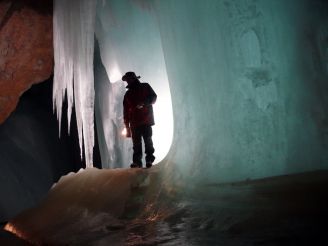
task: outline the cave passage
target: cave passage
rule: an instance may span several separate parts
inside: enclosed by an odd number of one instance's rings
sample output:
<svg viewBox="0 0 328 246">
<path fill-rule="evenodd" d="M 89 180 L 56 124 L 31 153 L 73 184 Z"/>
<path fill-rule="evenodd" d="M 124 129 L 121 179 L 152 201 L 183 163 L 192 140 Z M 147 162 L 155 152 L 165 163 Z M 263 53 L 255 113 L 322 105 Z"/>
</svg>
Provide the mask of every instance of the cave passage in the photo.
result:
<svg viewBox="0 0 328 246">
<path fill-rule="evenodd" d="M 112 0 L 98 2 L 96 18 L 96 37 L 99 42 L 101 58 L 109 78 L 114 82 L 119 78 L 118 74 L 133 70 L 154 85 L 156 91 L 164 98 L 163 104 L 167 109 L 161 108 L 161 101 L 156 109 L 156 131 L 170 136 L 170 130 L 159 128 L 161 124 L 170 125 L 168 119 L 171 99 L 173 113 L 172 122 L 174 130 L 172 145 L 163 162 L 174 164 L 185 178 L 208 183 L 226 182 L 266 177 L 322 169 L 327 169 L 328 157 L 326 149 L 327 137 L 326 131 L 327 127 L 327 62 L 327 4 L 322 1 L 314 2 L 303 0 L 296 5 L 294 1 L 259 1 L 255 3 L 248 1 L 237 1 L 230 3 L 223 1 L 157 1 L 127 1 Z M 109 100 L 107 91 L 102 89 L 100 99 Z M 113 84 L 117 92 L 119 86 Z M 109 125 L 103 122 L 103 127 Z M 169 140 L 167 146 L 171 145 Z"/>
<path fill-rule="evenodd" d="M 154 222 L 148 231 L 160 236 L 164 243 L 171 240 L 181 245 L 201 231 L 204 241 L 209 234 L 208 246 L 218 242 L 243 243 L 230 240 L 241 235 L 251 244 L 284 245 L 312 242 L 317 236 L 326 244 L 322 229 L 327 217 L 326 191 L 328 159 L 328 83 L 327 61 L 328 57 L 328 2 L 323 0 L 277 0 L 273 1 L 179 0 L 128 1 L 116 0 L 90 1 L 73 1 L 56 0 L 54 9 L 55 65 L 55 82 L 60 72 L 63 78 L 69 77 L 69 82 L 55 85 L 55 103 L 64 101 L 66 89 L 69 94 L 67 104 L 76 104 L 77 137 L 81 149 L 85 148 L 86 166 L 92 167 L 93 135 L 96 127 L 103 170 L 90 168 L 62 177 L 61 182 L 50 190 L 48 198 L 56 200 L 65 209 L 67 199 L 74 205 L 64 212 L 77 219 L 77 225 L 86 218 L 94 218 L 82 228 L 89 232 L 97 223 L 99 232 L 112 235 L 132 235 L 131 242 L 144 237 L 137 231 L 147 226 L 143 222 Z M 126 87 L 120 80 L 120 76 L 131 69 L 153 86 L 160 98 L 155 108 L 156 127 L 159 164 L 148 170 L 121 169 L 130 164 L 131 145 L 121 137 L 122 97 Z M 17 204 L 23 204 L 50 188 L 56 169 L 30 164 L 26 174 L 22 171 L 14 153 L 2 152 L 3 167 L 1 177 L 11 190 L 4 189 L 1 197 L 10 196 L 1 202 L 7 217 L 18 212 Z M 48 205 L 46 198 L 40 209 L 32 209 L 22 214 L 26 229 L 33 221 L 33 211 L 42 219 Z M 37 138 L 30 137 L 23 152 L 28 156 L 33 144 L 44 148 Z M 35 190 L 28 187 L 28 174 L 41 185 Z M 38 133 L 35 123 L 20 134 Z M 13 137 L 9 140 L 22 149 L 20 140 Z M 181 238 L 167 238 L 170 232 L 176 232 Z M 65 64 L 65 68 L 58 67 L 58 54 Z M 56 212 L 49 215 L 51 224 L 58 217 Z M 60 190 L 69 191 L 59 198 Z M 82 81 L 73 88 L 72 82 Z M 19 216 L 12 221 L 21 223 Z M 110 222 L 104 227 L 102 219 Z M 43 222 L 36 225 L 43 230 Z M 106 193 L 107 186 L 113 194 Z M 271 231 L 282 233 L 274 236 Z M 30 159 L 40 160 L 38 155 Z M 106 183 L 100 189 L 100 181 Z M 3 146 L 8 143 L 1 138 Z M 74 15 L 73 22 L 67 20 Z M 160 151 L 162 143 L 166 146 Z M 90 211 L 98 213 L 96 217 Z M 32 206 L 32 201 L 25 206 Z M 57 235 L 50 233 L 50 238 Z M 68 119 L 71 112 L 68 108 Z"/>
</svg>

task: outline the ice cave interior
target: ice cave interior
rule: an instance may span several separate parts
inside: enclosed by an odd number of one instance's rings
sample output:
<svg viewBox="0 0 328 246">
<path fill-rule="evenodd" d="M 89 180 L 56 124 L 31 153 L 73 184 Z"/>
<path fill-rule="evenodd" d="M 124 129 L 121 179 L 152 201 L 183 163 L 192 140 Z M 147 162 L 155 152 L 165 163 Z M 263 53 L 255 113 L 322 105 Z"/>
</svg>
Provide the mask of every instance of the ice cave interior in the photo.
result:
<svg viewBox="0 0 328 246">
<path fill-rule="evenodd" d="M 0 217 L 5 229 L 0 233 L 0 242 L 8 242 L 54 245 L 308 245 L 316 240 L 320 246 L 328 243 L 324 233 L 324 224 L 327 219 L 328 145 L 328 2 L 321 0 L 108 0 L 49 0 L 50 11 L 34 10 L 33 0 L 8 1 L 0 2 L 0 39 L 3 44 L 8 32 L 21 28 L 10 20 L 22 16 L 27 19 L 27 8 L 37 15 L 49 15 L 53 21 L 53 72 L 45 82 L 33 86 L 22 95 L 15 111 L 0 125 L 1 201 Z M 153 87 L 159 97 L 153 109 L 155 113 L 154 139 L 156 163 L 151 169 L 130 169 L 132 150 L 131 140 L 122 138 L 123 118 L 122 100 L 126 89 L 121 77 L 126 71 L 134 71 Z M 2 48 L 0 67 L 0 86 L 5 83 L 6 63 L 11 53 Z M 5 94 L 0 92 L 0 103 Z"/>
</svg>

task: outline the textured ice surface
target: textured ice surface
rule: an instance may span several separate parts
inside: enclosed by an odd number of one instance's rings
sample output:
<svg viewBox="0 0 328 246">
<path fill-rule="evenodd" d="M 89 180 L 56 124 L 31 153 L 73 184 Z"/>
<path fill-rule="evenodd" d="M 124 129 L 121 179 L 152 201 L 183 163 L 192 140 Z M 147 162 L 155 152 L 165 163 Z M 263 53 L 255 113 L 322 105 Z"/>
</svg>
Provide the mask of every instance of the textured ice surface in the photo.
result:
<svg viewBox="0 0 328 246">
<path fill-rule="evenodd" d="M 318 172 L 222 185 L 199 185 L 191 189 L 179 187 L 172 179 L 163 178 L 165 166 L 160 164 L 151 169 L 112 169 L 108 170 L 88 169 L 63 177 L 50 191 L 48 195 L 40 205 L 22 213 L 7 224 L 6 229 L 37 245 L 178 245 L 225 245 L 229 246 L 274 245 L 310 245 L 313 241 L 320 245 L 326 245 L 327 241 L 326 234 L 327 208 L 327 172 Z"/>
<path fill-rule="evenodd" d="M 12 230 L 18 235 L 33 242 L 44 243 L 54 245 L 80 245 L 86 240 L 93 242 L 103 237 L 110 236 L 116 231 L 125 229 L 128 227 L 133 227 L 137 221 L 136 217 L 152 220 L 160 213 L 152 208 L 152 204 L 161 190 L 157 188 L 160 181 L 158 177 L 158 171 L 155 167 L 149 170 L 137 169 L 107 169 L 99 170 L 94 168 L 82 169 L 77 173 L 71 173 L 61 178 L 58 183 L 53 186 L 48 195 L 41 203 L 40 205 L 21 214 L 20 218 L 13 225 L 8 225 L 7 229 Z M 127 225 L 127 220 L 136 219 L 133 224 Z M 146 187 L 151 188 L 149 192 L 144 192 Z M 124 240 L 124 237 L 119 239 Z"/>
<path fill-rule="evenodd" d="M 95 47 L 94 61 L 95 73 L 95 111 L 98 141 L 101 155 L 101 161 L 103 169 L 104 168 L 129 167 L 132 155 L 132 141 L 122 136 L 121 132 L 124 127 L 123 118 L 123 98 L 126 91 L 125 85 L 122 80 L 115 83 L 110 83 L 106 70 L 101 60 L 98 42 Z"/>
<path fill-rule="evenodd" d="M 54 107 L 56 109 L 59 122 L 59 126 L 61 126 L 62 108 L 65 97 L 67 95 L 68 109 L 68 126 L 70 122 L 73 104 L 75 107 L 81 153 L 81 158 L 85 153 L 86 166 L 92 166 L 93 155 L 94 137 L 94 84 L 93 65 L 94 37 L 96 6 L 97 0 L 74 0 L 70 1 L 60 0 L 54 0 L 54 58 L 55 62 L 54 75 L 53 95 Z"/>
<path fill-rule="evenodd" d="M 50 200 L 49 207 L 41 205 L 41 214 L 24 217 L 21 221 L 36 235 L 46 235 L 32 227 L 40 224 L 40 230 L 47 229 L 42 222 L 51 221 L 53 228 L 48 235 L 56 239 L 83 240 L 87 237 L 99 240 L 99 234 L 105 233 L 112 243 L 114 237 L 140 244 L 156 232 L 161 232 L 160 238 L 169 245 L 172 237 L 179 238 L 178 245 L 186 244 L 193 245 L 193 237 L 208 240 L 208 245 L 216 245 L 210 242 L 220 237 L 219 230 L 237 240 L 244 236 L 245 245 L 263 244 L 272 245 L 302 245 L 308 231 L 314 240 L 318 238 L 316 233 L 324 230 L 327 219 L 326 188 L 326 176 L 323 181 L 316 176 L 312 179 L 304 176 L 289 183 L 289 189 L 276 183 L 271 186 L 265 181 L 262 186 L 255 186 L 254 191 L 258 196 L 253 199 L 247 182 L 239 188 L 233 185 L 224 190 L 218 183 L 226 181 L 249 179 L 323 168 L 327 168 L 327 132 L 328 127 L 327 112 L 327 2 L 307 0 L 291 1 L 282 0 L 270 1 L 237 0 L 233 1 L 219 0 L 166 0 L 150 1 L 137 0 L 133 1 L 105 1 L 113 10 L 113 22 L 100 21 L 105 29 L 109 27 L 111 35 L 103 38 L 114 39 L 118 47 L 110 48 L 102 54 L 114 54 L 118 60 L 126 58 L 126 65 L 142 63 L 142 60 L 133 61 L 134 57 L 144 57 L 152 52 L 153 39 L 143 45 L 144 39 L 135 32 L 134 23 L 138 26 L 138 19 L 146 16 L 135 15 L 131 4 L 140 11 L 150 12 L 156 16 L 168 79 L 170 84 L 174 114 L 174 138 L 171 150 L 165 160 L 164 174 L 168 167 L 180 175 L 178 181 L 189 188 L 190 196 L 178 198 L 182 209 L 167 205 L 168 210 L 178 211 L 176 215 L 167 220 L 157 220 L 156 213 L 130 224 L 127 230 L 111 216 L 111 209 L 121 216 L 122 201 L 129 197 L 125 192 L 132 192 L 131 180 L 135 180 L 136 176 L 116 172 L 118 179 L 111 179 L 111 175 L 101 178 L 87 175 L 81 180 L 85 185 L 82 190 L 74 186 L 55 186 L 54 190 L 61 188 L 72 192 L 64 192 L 63 205 L 53 206 L 62 201 L 62 197 L 52 193 L 54 200 Z M 115 81 L 121 71 L 134 69 L 148 81 L 147 72 L 129 66 L 121 68 L 118 63 L 110 64 L 110 57 L 107 69 L 111 80 Z M 111 208 L 106 212 L 108 224 L 102 221 L 101 209 L 108 209 L 94 202 L 96 198 Z M 125 53 L 125 44 L 142 54 L 129 56 L 130 52 Z M 89 206 L 101 208 L 98 216 L 90 212 Z M 153 195 L 163 187 L 149 186 Z M 132 201 L 141 201 L 138 188 Z M 133 217 L 135 210 L 128 207 L 126 215 Z M 68 220 L 61 219 L 62 212 L 67 212 Z M 175 192 L 175 186 L 168 188 L 168 194 Z M 77 233 L 62 237 L 76 228 Z M 71 211 L 67 199 L 75 205 Z M 125 32 L 136 39 L 126 39 Z M 116 181 L 104 186 L 107 179 Z M 131 174 L 140 170 L 123 170 Z M 231 245 L 241 245 L 240 241 L 233 241 Z M 147 28 L 142 35 L 151 35 Z M 238 199 L 231 203 L 226 203 L 228 199 Z M 299 241 L 295 243 L 289 241 L 291 237 Z M 82 223 L 90 220 L 91 227 Z M 74 180 L 67 179 L 69 184 L 74 185 Z M 309 185 L 300 184 L 311 180 Z M 186 195 L 186 189 L 179 194 Z M 85 228 L 83 235 L 79 228 Z M 170 200 L 164 196 L 163 202 Z M 220 240 L 221 245 L 229 245 Z M 167 179 L 165 184 L 172 185 Z M 133 26 L 128 29 L 126 23 Z M 278 225 L 272 230 L 272 224 Z M 60 226 L 67 223 L 68 227 Z M 251 234 L 253 227 L 255 234 Z"/>
<path fill-rule="evenodd" d="M 322 1 L 300 0 L 296 6 L 294 1 L 251 1 L 245 0 L 231 1 L 215 0 L 203 1 L 194 0 L 186 1 L 162 0 L 150 1 L 124 1 L 112 0 L 98 6 L 96 31 L 100 44 L 102 59 L 112 83 L 119 78 L 119 74 L 133 69 L 152 85 L 160 78 L 169 80 L 174 116 L 174 135 L 171 149 L 166 159 L 181 169 L 186 176 L 204 182 L 219 182 L 269 176 L 323 168 L 327 168 L 327 113 L 328 103 L 326 95 L 327 65 L 326 45 L 327 31 L 327 5 Z M 157 125 L 167 122 L 167 110 L 155 107 L 155 120 Z M 160 92 L 167 89 L 154 86 L 156 91 Z M 103 127 L 111 119 L 103 119 Z M 163 133 L 167 131 L 157 129 Z"/>
<path fill-rule="evenodd" d="M 120 153 L 123 157 L 123 160 L 130 160 L 122 164 L 122 166 L 128 165 L 132 159 L 131 150 L 127 149 L 125 142 L 131 139 L 125 140 L 117 137 L 117 133 L 121 132 L 123 128 L 122 107 L 117 105 L 122 103 L 121 99 L 124 93 L 122 86 L 127 85 L 122 83 L 121 78 L 124 73 L 128 71 L 135 71 L 137 75 L 141 76 L 141 82 L 148 82 L 153 88 L 158 96 L 154 108 L 155 125 L 153 128 L 153 139 L 156 159 L 155 162 L 159 162 L 165 157 L 169 150 L 172 142 L 173 132 L 173 117 L 171 95 L 167 76 L 165 63 L 160 34 L 155 15 L 150 11 L 149 7 L 150 2 L 144 2 L 145 6 L 139 1 L 132 1 L 110 0 L 109 1 L 99 2 L 97 10 L 96 36 L 99 42 L 101 58 L 109 77 L 109 81 L 118 85 L 106 85 L 107 81 L 95 81 L 96 85 L 101 85 L 101 91 L 99 90 L 101 97 L 97 98 L 101 107 L 101 116 L 96 119 L 99 122 L 103 129 L 97 127 L 106 140 L 99 144 L 100 146 L 103 166 L 108 167 L 118 164 L 115 159 Z M 115 152 L 113 146 L 122 146 Z"/>
<path fill-rule="evenodd" d="M 165 90 L 169 94 L 167 79 L 170 84 L 174 117 L 174 134 L 172 146 L 166 160 L 180 168 L 187 177 L 204 182 L 219 182 L 262 177 L 323 168 L 327 168 L 327 104 L 327 57 L 326 52 L 327 26 L 326 13 L 327 5 L 322 1 L 317 2 L 302 0 L 296 5 L 293 1 L 208 1 L 204 2 L 195 0 L 185 1 L 123 1 L 114 0 L 101 2 L 98 6 L 96 32 L 99 42 L 102 59 L 110 80 L 114 82 L 126 71 L 133 70 L 142 76 L 142 80 L 150 83 L 158 94 Z M 169 117 L 170 101 L 162 102 L 167 108 L 161 109 L 160 95 L 155 107 L 156 127 L 161 124 L 170 125 Z M 111 146 L 106 146 L 113 135 L 106 128 L 112 119 L 103 115 L 101 119 L 104 137 L 102 152 L 106 151 L 105 160 L 110 160 L 113 151 Z M 103 97 L 103 111 L 112 112 L 107 98 Z M 170 131 L 160 130 L 162 134 L 170 135 Z M 103 88 L 111 95 L 109 86 Z M 89 123 L 82 126 L 90 128 Z M 159 78 L 161 82 L 156 85 Z"/>
<path fill-rule="evenodd" d="M 328 167 L 327 142 L 327 111 L 328 107 L 327 86 L 326 54 L 327 44 L 323 36 L 327 37 L 327 4 L 322 1 L 317 2 L 305 0 L 297 1 L 256 1 L 249 0 L 226 1 L 220 0 L 198 1 L 155 0 L 153 10 L 158 20 L 165 62 L 171 90 L 174 118 L 174 139 L 167 160 L 174 162 L 193 183 L 196 179 L 205 183 L 247 179 L 318 169 Z M 137 1 L 142 5 L 143 1 Z"/>
<path fill-rule="evenodd" d="M 133 71 L 142 76 L 141 80 L 150 83 L 158 95 L 157 101 L 154 106 L 155 122 L 153 139 L 156 152 L 156 162 L 162 160 L 169 150 L 172 141 L 173 129 L 173 122 L 171 98 L 166 71 L 159 30 L 154 15 L 138 7 L 135 3 L 127 1 L 98 1 L 96 30 L 96 34 L 99 41 L 102 60 L 108 73 L 110 83 L 118 82 L 118 85 L 106 85 L 108 81 L 104 76 L 97 77 L 98 92 L 96 106 L 96 115 L 100 149 L 103 167 L 112 167 L 118 163 L 122 166 L 129 165 L 131 157 L 131 152 L 118 136 L 122 129 L 123 120 L 121 116 L 122 107 L 116 107 L 124 93 L 123 84 L 121 80 L 122 75 L 128 71 Z M 68 117 L 70 122 L 73 101 L 75 104 L 81 150 L 81 156 L 83 145 L 86 158 L 87 166 L 92 166 L 92 151 L 94 143 L 93 120 L 94 93 L 93 74 L 93 42 L 95 23 L 95 9 L 96 1 L 69 1 L 55 0 L 54 11 L 54 39 L 55 61 L 54 94 L 54 101 L 60 125 L 62 108 L 66 91 L 68 102 Z"/>
</svg>

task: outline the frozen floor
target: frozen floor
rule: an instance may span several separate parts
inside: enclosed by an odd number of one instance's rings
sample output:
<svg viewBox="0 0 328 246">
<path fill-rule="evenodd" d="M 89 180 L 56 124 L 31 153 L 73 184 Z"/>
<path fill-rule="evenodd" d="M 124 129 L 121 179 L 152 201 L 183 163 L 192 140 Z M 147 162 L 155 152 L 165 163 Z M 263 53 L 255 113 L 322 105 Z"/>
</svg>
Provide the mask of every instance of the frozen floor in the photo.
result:
<svg viewBox="0 0 328 246">
<path fill-rule="evenodd" d="M 189 191 L 169 186 L 160 175 L 162 168 L 158 165 L 150 170 L 133 170 L 129 169 L 107 170 L 88 170 L 66 177 L 50 191 L 48 196 L 38 207 L 26 211 L 12 220 L 9 229 L 21 237 L 38 244 L 59 245 L 221 245 L 328 245 L 327 235 L 328 203 L 328 171 L 321 171 L 227 184 L 211 184 L 197 187 Z M 2 240 L 9 238 L 1 236 Z"/>
</svg>

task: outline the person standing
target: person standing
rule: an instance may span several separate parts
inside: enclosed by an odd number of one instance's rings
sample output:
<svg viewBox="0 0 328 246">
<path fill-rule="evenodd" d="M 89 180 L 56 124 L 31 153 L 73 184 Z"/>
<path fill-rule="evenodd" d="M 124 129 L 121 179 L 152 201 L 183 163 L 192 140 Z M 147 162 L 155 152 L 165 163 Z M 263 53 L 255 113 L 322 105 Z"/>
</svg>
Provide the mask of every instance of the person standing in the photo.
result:
<svg viewBox="0 0 328 246">
<path fill-rule="evenodd" d="M 127 82 L 127 90 L 124 96 L 123 103 L 124 124 L 127 131 L 127 137 L 132 137 L 133 147 L 133 163 L 129 166 L 132 168 L 142 167 L 142 138 L 145 145 L 146 163 L 146 167 L 150 168 L 155 159 L 154 152 L 155 151 L 152 140 L 152 125 L 155 125 L 152 105 L 156 102 L 157 96 L 151 86 L 147 83 L 142 83 L 139 81 L 140 77 L 133 72 L 127 72 L 122 78 L 123 81 Z"/>
</svg>

